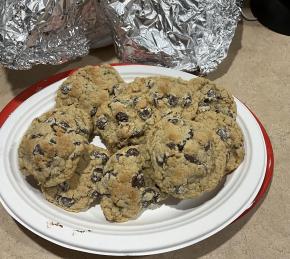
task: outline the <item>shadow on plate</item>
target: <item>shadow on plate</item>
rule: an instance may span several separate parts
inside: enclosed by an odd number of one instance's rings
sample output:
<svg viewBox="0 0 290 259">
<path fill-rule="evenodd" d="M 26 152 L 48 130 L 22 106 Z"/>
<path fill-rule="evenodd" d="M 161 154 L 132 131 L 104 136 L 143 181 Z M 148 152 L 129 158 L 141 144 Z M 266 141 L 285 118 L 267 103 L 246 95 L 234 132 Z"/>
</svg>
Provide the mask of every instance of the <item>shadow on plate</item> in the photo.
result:
<svg viewBox="0 0 290 259">
<path fill-rule="evenodd" d="M 192 209 L 201 205 L 202 204 L 203 204 L 211 199 L 216 196 L 216 195 L 223 187 L 226 180 L 226 177 L 223 178 L 223 179 L 215 189 L 209 192 L 207 192 L 200 196 L 196 198 L 192 199 L 185 200 L 181 200 L 171 197 L 162 202 L 161 205 L 163 204 L 170 207 L 174 208 L 178 210 L 185 210 Z"/>
<path fill-rule="evenodd" d="M 25 177 L 26 182 L 35 190 L 37 190 L 41 191 L 40 186 L 32 175 L 29 175 Z"/>
</svg>

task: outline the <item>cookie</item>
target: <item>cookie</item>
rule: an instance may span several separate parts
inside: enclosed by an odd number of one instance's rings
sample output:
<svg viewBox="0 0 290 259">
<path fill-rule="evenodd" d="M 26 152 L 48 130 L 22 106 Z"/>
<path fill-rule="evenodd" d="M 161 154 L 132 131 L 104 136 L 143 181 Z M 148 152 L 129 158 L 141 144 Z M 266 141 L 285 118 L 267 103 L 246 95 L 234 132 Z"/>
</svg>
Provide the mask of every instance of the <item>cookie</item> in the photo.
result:
<svg viewBox="0 0 290 259">
<path fill-rule="evenodd" d="M 187 81 L 178 78 L 161 76 L 157 77 L 145 78 L 145 84 L 150 86 L 148 93 L 151 104 L 155 107 L 155 111 L 158 113 L 161 118 L 168 115 L 178 115 L 184 119 L 192 119 L 197 112 L 198 104 L 198 95 L 194 94 L 188 86 Z"/>
<path fill-rule="evenodd" d="M 67 106 L 74 106 L 82 109 L 86 111 L 90 116 L 94 116 L 99 106 L 104 102 L 109 100 L 111 95 L 113 95 L 117 90 L 124 82 L 118 73 L 114 68 L 109 65 L 103 65 L 99 66 L 87 66 L 79 69 L 71 75 L 65 80 L 57 91 L 56 102 L 56 107 Z"/>
<path fill-rule="evenodd" d="M 80 158 L 84 151 L 84 145 L 88 143 L 88 137 L 90 136 L 92 127 L 90 120 L 87 121 L 83 111 L 78 109 L 72 109 L 63 108 L 52 110 L 33 120 L 33 121 L 23 137 L 19 147 L 18 153 L 20 169 L 25 175 L 33 175 L 38 182 L 38 183 L 47 187 L 59 184 L 72 177 Z"/>
<path fill-rule="evenodd" d="M 188 88 L 191 89 L 192 93 L 198 97 L 198 103 L 197 114 L 208 111 L 212 111 L 226 115 L 231 117 L 235 119 L 236 117 L 237 110 L 235 102 L 233 96 L 224 88 L 215 84 L 215 83 L 207 79 L 198 77 L 188 81 Z"/>
<path fill-rule="evenodd" d="M 147 147 L 151 157 L 152 165 L 154 169 L 151 173 L 152 178 L 162 191 L 180 199 L 186 199 L 193 198 L 205 192 L 210 191 L 215 188 L 225 175 L 226 157 L 226 149 L 225 145 L 215 133 L 213 130 L 208 130 L 204 124 L 202 123 L 177 119 L 173 120 L 164 118 L 153 129 L 148 140 Z"/>
<path fill-rule="evenodd" d="M 117 222 L 124 222 L 130 219 L 136 218 L 144 208 L 146 208 L 152 204 L 155 204 L 165 197 L 153 183 L 149 177 L 148 172 L 150 169 L 150 161 L 147 153 L 140 144 L 139 146 L 132 146 L 121 149 L 112 156 L 105 167 L 104 172 L 104 176 L 99 184 L 99 192 L 102 196 L 101 203 L 101 207 L 107 220 Z"/>
<path fill-rule="evenodd" d="M 149 101 L 149 96 L 141 92 L 128 93 L 125 91 L 118 95 L 108 102 L 102 105 L 98 110 L 94 120 L 95 130 L 95 134 L 99 135 L 109 150 L 115 152 L 125 146 L 145 143 L 146 133 L 150 127 L 156 123 L 159 119 L 157 118 L 158 114 L 154 110 Z"/>
<path fill-rule="evenodd" d="M 65 133 L 75 133 L 84 137 L 89 140 L 91 136 L 93 129 L 93 125 L 91 119 L 87 114 L 87 113 L 80 109 L 73 107 L 68 107 L 64 106 L 64 107 L 55 108 L 52 110 L 45 113 L 41 116 L 36 119 L 41 126 L 41 124 L 50 126 L 53 132 L 58 133 L 58 132 Z"/>
<path fill-rule="evenodd" d="M 209 111 L 211 112 L 206 112 L 198 114 L 195 120 L 201 122 L 205 124 L 207 128 L 214 130 L 215 132 L 226 145 L 228 151 L 227 154 L 226 172 L 231 172 L 237 168 L 240 165 L 244 158 L 244 147 L 243 145 L 244 141 L 242 132 L 240 128 L 234 119 L 221 113 L 217 113 Z"/>
<path fill-rule="evenodd" d="M 48 201 L 64 209 L 69 211 L 76 212 L 87 210 L 90 206 L 99 200 L 99 196 L 97 190 L 97 183 L 102 180 L 104 167 L 109 159 L 109 154 L 105 149 L 97 147 L 93 145 L 85 145 L 85 151 L 80 160 L 72 178 L 56 186 L 50 187 L 42 187 L 43 194 Z"/>
</svg>

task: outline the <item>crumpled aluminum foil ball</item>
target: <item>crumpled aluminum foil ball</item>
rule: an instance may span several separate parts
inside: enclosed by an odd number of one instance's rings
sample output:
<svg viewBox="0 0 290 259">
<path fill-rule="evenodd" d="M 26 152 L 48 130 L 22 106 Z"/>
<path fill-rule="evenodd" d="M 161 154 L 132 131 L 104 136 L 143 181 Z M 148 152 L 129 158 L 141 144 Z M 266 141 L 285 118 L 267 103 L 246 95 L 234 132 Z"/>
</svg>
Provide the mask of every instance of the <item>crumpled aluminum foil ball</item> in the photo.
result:
<svg viewBox="0 0 290 259">
<path fill-rule="evenodd" d="M 111 32 L 106 23 L 106 18 L 103 10 L 100 5 L 100 1 L 94 0 L 0 0 L 0 63 L 8 68 L 17 69 L 29 69 L 32 65 L 39 64 L 59 64 L 87 54 L 90 48 L 105 46 L 112 43 Z"/>
<path fill-rule="evenodd" d="M 232 0 L 101 0 L 111 23 L 114 34 L 114 40 L 119 57 L 124 62 L 143 63 L 170 67 L 180 70 L 190 71 L 199 74 L 205 74 L 215 69 L 227 55 L 228 50 L 236 29 L 240 16 L 242 1 Z"/>
<path fill-rule="evenodd" d="M 89 0 L 1 0 L 0 5 L 0 63 L 7 67 L 14 69 L 27 69 L 36 64 L 59 64 L 87 54 L 90 48 L 100 47 L 111 43 L 111 34 L 108 23 L 112 29 L 117 53 L 122 62 L 137 63 L 144 63 L 170 67 L 181 70 L 204 74 L 214 70 L 217 66 L 226 56 L 236 28 L 240 15 L 241 0 Z"/>
</svg>

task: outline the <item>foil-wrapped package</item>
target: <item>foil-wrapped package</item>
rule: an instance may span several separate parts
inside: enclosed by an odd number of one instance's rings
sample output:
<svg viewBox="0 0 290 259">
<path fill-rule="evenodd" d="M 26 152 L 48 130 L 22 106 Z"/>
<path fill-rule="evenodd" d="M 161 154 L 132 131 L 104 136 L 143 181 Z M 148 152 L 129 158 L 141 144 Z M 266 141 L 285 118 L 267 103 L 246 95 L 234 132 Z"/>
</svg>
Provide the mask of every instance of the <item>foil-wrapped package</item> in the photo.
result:
<svg viewBox="0 0 290 259">
<path fill-rule="evenodd" d="M 104 11 L 100 5 L 100 1 L 96 0 L 0 0 L 0 63 L 7 67 L 15 69 L 28 69 L 35 64 L 58 64 L 87 54 L 90 48 L 105 46 L 112 42 L 111 33 L 107 23 Z"/>
<path fill-rule="evenodd" d="M 193 72 L 200 74 L 205 74 L 215 69 L 220 62 L 227 56 L 228 49 L 234 35 L 241 11 L 240 7 L 242 0 L 102 0 L 107 16 L 111 22 L 114 33 L 114 39 L 118 55 L 123 62 L 143 63 L 166 66 L 181 70 Z"/>
</svg>

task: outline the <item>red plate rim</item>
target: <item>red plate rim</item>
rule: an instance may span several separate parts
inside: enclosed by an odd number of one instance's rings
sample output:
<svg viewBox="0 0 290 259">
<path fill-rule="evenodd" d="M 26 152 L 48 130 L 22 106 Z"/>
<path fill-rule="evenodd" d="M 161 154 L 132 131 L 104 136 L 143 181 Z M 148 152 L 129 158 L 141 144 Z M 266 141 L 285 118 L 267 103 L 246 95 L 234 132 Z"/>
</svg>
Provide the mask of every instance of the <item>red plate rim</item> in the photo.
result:
<svg viewBox="0 0 290 259">
<path fill-rule="evenodd" d="M 68 76 L 79 68 L 75 68 L 67 71 L 56 74 L 52 76 L 47 79 L 42 80 L 32 85 L 24 90 L 10 101 L 2 110 L 0 113 L 0 129 L 12 112 L 22 103 L 31 96 L 39 91 L 60 80 Z M 263 135 L 265 143 L 267 156 L 265 176 L 261 187 L 253 202 L 250 207 L 243 212 L 236 220 L 240 219 L 243 216 L 248 213 L 251 209 L 255 207 L 266 193 L 270 185 L 273 175 L 274 161 L 274 157 L 272 145 L 269 137 L 264 127 L 260 121 L 254 113 L 247 107 L 250 112 L 252 113 L 259 125 Z M 119 66 L 136 65 L 136 64 L 113 63 L 112 66 Z"/>
</svg>

